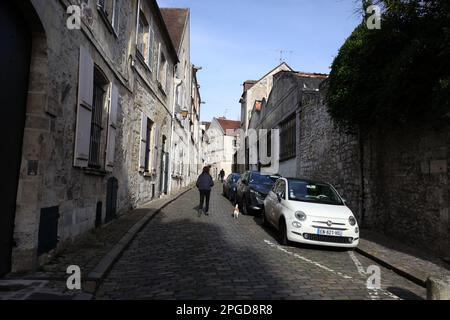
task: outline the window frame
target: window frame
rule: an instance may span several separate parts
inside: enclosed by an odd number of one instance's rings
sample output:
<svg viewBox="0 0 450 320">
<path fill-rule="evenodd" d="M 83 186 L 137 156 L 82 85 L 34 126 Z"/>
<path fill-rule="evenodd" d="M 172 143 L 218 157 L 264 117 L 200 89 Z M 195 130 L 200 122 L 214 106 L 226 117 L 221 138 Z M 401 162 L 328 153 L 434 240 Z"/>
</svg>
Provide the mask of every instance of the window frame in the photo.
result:
<svg viewBox="0 0 450 320">
<path fill-rule="evenodd" d="M 159 51 L 159 57 L 158 74 L 157 81 L 158 79 L 159 86 L 163 92 L 163 93 L 167 94 L 168 80 L 168 61 L 162 49 L 162 47 Z"/>
<path fill-rule="evenodd" d="M 280 161 L 285 161 L 296 157 L 297 153 L 297 139 L 296 135 L 297 129 L 297 118 L 296 114 L 292 115 L 280 124 Z"/>
<path fill-rule="evenodd" d="M 104 130 L 104 112 L 105 104 L 108 100 L 107 95 L 110 88 L 111 84 L 102 71 L 96 66 L 94 66 L 93 98 L 91 122 L 91 130 L 89 140 L 89 151 L 88 168 L 99 170 L 102 169 L 102 141 L 102 137 Z M 99 91 L 101 94 L 101 99 L 99 96 Z"/>
<path fill-rule="evenodd" d="M 97 8 L 103 21 L 104 21 L 108 28 L 110 32 L 114 34 L 116 38 L 118 37 L 120 24 L 120 8 L 121 0 L 97 0 Z"/>
<path fill-rule="evenodd" d="M 147 127 L 146 138 L 147 138 L 145 150 L 145 164 L 144 173 L 150 173 L 151 166 L 151 162 L 152 156 L 151 158 L 153 148 L 152 147 L 152 140 L 154 122 L 147 118 Z"/>
<path fill-rule="evenodd" d="M 147 18 L 142 10 L 139 10 L 138 22 L 137 27 L 138 25 L 137 32 L 136 51 L 147 64 L 146 51 L 148 48 L 148 42 L 145 41 L 145 35 L 149 33 L 150 27 L 150 25 Z M 141 29 L 142 26 L 142 31 Z"/>
</svg>

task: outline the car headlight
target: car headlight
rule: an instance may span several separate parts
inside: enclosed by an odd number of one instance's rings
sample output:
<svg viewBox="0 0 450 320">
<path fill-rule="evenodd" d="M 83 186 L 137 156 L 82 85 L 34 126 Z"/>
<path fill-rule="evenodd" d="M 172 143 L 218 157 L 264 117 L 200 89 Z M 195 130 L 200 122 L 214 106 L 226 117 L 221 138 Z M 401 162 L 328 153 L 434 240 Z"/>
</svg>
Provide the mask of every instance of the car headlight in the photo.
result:
<svg viewBox="0 0 450 320">
<path fill-rule="evenodd" d="M 349 222 L 351 226 L 355 226 L 357 222 L 355 218 L 352 216 L 349 217 Z"/>
<path fill-rule="evenodd" d="M 295 217 L 300 221 L 305 221 L 307 219 L 307 215 L 303 212 L 302 211 L 298 211 L 295 213 Z"/>
</svg>

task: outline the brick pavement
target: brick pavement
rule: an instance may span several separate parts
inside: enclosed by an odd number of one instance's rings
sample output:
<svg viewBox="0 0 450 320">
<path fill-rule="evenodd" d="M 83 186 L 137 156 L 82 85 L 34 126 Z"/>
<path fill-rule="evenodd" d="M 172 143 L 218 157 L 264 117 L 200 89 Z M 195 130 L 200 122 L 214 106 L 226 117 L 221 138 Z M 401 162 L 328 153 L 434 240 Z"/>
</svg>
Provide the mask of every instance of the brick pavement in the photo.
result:
<svg viewBox="0 0 450 320">
<path fill-rule="evenodd" d="M 318 247 L 308 247 L 297 245 L 286 247 L 279 246 L 273 230 L 263 228 L 260 224 L 260 219 L 252 216 L 241 216 L 237 221 L 231 217 L 233 206 L 220 195 L 221 185 L 218 185 L 212 195 L 210 216 L 198 216 L 196 210 L 198 195 L 194 189 L 167 207 L 141 231 L 113 268 L 100 287 L 96 295 L 96 299 L 190 299 L 211 300 L 259 299 L 264 300 L 281 299 L 425 299 L 425 289 L 380 266 L 382 279 L 382 288 L 378 290 L 368 290 L 365 285 L 367 277 L 366 270 L 374 262 L 356 253 L 342 250 Z"/>
<path fill-rule="evenodd" d="M 358 247 L 358 251 L 376 261 L 380 261 L 383 265 L 392 269 L 418 284 L 422 286 L 426 286 L 426 282 L 429 276 L 442 277 L 450 277 L 450 265 L 442 260 L 433 256 L 426 252 L 412 247 L 393 239 L 369 230 L 363 230 L 362 233 L 363 236 Z"/>
<path fill-rule="evenodd" d="M 65 247 L 48 263 L 40 268 L 38 271 L 26 274 L 11 274 L 0 281 L 0 300 L 6 300 L 15 299 L 19 300 L 34 299 L 73 299 L 80 296 L 80 291 L 67 291 L 66 284 L 67 276 L 66 271 L 68 266 L 73 265 L 79 266 L 82 272 L 82 280 L 86 279 L 87 276 L 108 253 L 122 238 L 129 230 L 146 216 L 158 210 L 167 203 L 176 198 L 179 194 L 188 190 L 189 187 L 183 189 L 178 193 L 171 196 L 155 200 L 142 207 L 121 216 L 116 220 L 98 229 L 87 233 Z"/>
</svg>

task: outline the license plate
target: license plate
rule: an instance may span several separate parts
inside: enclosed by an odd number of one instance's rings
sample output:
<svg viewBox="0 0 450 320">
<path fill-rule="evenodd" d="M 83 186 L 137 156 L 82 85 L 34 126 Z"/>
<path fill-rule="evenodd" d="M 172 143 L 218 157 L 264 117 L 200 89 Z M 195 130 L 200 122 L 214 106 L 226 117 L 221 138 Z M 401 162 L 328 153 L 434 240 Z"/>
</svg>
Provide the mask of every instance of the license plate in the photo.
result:
<svg viewBox="0 0 450 320">
<path fill-rule="evenodd" d="M 318 235 L 335 236 L 343 237 L 343 232 L 338 230 L 322 229 L 318 229 L 317 232 Z"/>
</svg>

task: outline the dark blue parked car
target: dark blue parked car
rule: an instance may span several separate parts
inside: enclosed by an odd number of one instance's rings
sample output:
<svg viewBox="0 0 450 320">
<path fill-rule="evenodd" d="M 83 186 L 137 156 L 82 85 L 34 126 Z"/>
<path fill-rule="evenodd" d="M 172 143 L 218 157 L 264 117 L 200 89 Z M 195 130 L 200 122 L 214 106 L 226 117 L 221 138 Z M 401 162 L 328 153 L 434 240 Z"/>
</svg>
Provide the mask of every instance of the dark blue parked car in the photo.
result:
<svg viewBox="0 0 450 320">
<path fill-rule="evenodd" d="M 223 185 L 223 195 L 226 197 L 234 204 L 236 203 L 236 187 L 237 183 L 241 176 L 239 173 L 234 173 L 229 175 Z"/>
<path fill-rule="evenodd" d="M 267 195 L 275 183 L 281 176 L 275 175 L 273 176 L 263 175 L 259 172 L 254 171 L 250 171 L 243 174 L 237 184 L 236 189 L 236 200 L 240 207 L 242 214 L 246 215 L 253 212 L 262 213 L 264 208 L 264 201 Z"/>
</svg>

